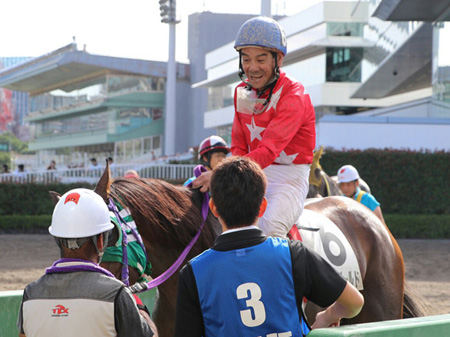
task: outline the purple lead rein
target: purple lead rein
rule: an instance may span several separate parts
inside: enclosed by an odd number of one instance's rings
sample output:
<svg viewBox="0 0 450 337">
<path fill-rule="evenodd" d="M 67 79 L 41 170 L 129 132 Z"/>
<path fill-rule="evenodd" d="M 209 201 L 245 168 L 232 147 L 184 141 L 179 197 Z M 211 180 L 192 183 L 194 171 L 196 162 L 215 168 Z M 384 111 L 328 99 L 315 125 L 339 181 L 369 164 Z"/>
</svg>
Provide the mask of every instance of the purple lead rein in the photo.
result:
<svg viewBox="0 0 450 337">
<path fill-rule="evenodd" d="M 193 246 L 196 242 L 203 228 L 207 218 L 209 207 L 209 195 L 207 191 L 203 196 L 202 211 L 203 221 L 196 234 L 192 239 L 188 245 L 183 251 L 176 261 L 163 273 L 148 283 L 142 282 L 129 287 L 132 293 L 137 293 L 146 291 L 156 287 L 163 283 L 174 274 L 181 265 L 190 251 Z M 194 170 L 195 177 L 199 177 L 201 173 L 207 170 L 201 165 L 197 165 Z"/>
</svg>

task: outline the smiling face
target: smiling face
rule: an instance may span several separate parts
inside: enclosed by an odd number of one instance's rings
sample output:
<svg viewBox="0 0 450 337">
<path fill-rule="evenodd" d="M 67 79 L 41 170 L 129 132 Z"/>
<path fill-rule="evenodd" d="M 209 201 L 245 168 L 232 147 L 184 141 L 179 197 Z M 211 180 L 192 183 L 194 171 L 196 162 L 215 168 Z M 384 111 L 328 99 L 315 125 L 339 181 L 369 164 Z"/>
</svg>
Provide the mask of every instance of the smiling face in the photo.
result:
<svg viewBox="0 0 450 337">
<path fill-rule="evenodd" d="M 271 51 L 264 49 L 253 47 L 250 47 L 241 49 L 241 60 L 243 69 L 248 79 L 249 84 L 254 88 L 259 90 L 264 88 L 269 82 L 274 75 L 275 61 Z M 277 53 L 277 60 L 278 66 L 282 66 L 283 56 L 281 53 Z"/>
</svg>

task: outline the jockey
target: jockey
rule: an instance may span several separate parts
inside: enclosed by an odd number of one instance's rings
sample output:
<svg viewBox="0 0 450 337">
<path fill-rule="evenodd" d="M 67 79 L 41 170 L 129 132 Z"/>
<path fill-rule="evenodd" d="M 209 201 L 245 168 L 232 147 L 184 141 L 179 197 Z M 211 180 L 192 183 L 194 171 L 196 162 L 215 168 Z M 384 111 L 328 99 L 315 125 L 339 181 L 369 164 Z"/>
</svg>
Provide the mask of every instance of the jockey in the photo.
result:
<svg viewBox="0 0 450 337">
<path fill-rule="evenodd" d="M 359 174 L 357 170 L 354 166 L 350 165 L 344 165 L 339 169 L 337 173 L 338 183 L 342 192 L 344 196 L 350 197 L 364 205 L 374 212 L 377 217 L 385 224 L 385 223 L 381 209 L 380 204 L 373 195 L 360 189 L 360 178 Z"/>
<path fill-rule="evenodd" d="M 204 139 L 200 144 L 198 152 L 198 158 L 201 164 L 209 171 L 213 170 L 227 155 L 231 151 L 224 139 L 216 135 L 212 135 Z M 197 177 L 193 176 L 186 181 L 183 185 L 186 186 L 190 185 Z"/>
<path fill-rule="evenodd" d="M 61 258 L 48 268 L 42 277 L 25 288 L 19 313 L 18 324 L 20 336 L 126 336 L 153 336 L 154 324 L 145 308 L 140 308 L 127 288 L 107 270 L 98 265 L 104 250 L 107 246 L 109 233 L 114 227 L 110 220 L 109 210 L 103 199 L 93 191 L 87 189 L 79 188 L 70 191 L 63 195 L 55 207 L 49 232 L 54 238 L 60 250 Z"/>
<path fill-rule="evenodd" d="M 281 26 L 271 18 L 257 17 L 244 22 L 237 35 L 234 47 L 239 53 L 239 72 L 242 82 L 236 87 L 234 98 L 235 114 L 232 129 L 232 138 L 231 151 L 233 155 L 245 156 L 254 160 L 263 168 L 268 180 L 267 196 L 268 202 L 267 210 L 259 222 L 259 226 L 267 236 L 285 237 L 302 212 L 309 185 L 308 181 L 315 145 L 315 112 L 309 95 L 302 84 L 290 78 L 280 69 L 287 51 L 286 36 Z M 205 173 L 193 182 L 194 187 L 202 186 L 201 192 L 209 188 L 209 180 Z"/>
</svg>

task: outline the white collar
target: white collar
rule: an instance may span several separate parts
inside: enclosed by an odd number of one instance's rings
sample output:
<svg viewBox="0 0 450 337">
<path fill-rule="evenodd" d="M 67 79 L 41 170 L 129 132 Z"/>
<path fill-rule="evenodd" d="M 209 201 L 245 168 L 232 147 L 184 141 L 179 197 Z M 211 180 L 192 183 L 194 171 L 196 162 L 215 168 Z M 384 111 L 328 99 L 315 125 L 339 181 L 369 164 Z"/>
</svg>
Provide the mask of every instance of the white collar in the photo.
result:
<svg viewBox="0 0 450 337">
<path fill-rule="evenodd" d="M 226 234 L 235 232 L 245 230 L 254 229 L 258 229 L 258 227 L 254 225 L 249 225 L 251 226 L 246 226 L 242 227 L 229 229 L 226 231 L 221 234 Z"/>
</svg>

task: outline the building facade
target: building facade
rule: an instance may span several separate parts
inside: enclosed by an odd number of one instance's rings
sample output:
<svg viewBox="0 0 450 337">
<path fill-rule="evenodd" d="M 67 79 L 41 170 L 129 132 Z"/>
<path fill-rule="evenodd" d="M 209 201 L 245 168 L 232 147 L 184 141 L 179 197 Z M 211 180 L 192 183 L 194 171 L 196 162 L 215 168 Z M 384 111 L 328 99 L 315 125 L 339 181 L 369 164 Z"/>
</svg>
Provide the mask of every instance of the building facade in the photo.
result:
<svg viewBox="0 0 450 337">
<path fill-rule="evenodd" d="M 94 55 L 78 50 L 76 44 L 72 44 L 0 72 L 0 86 L 10 89 L 29 93 L 29 112 L 25 120 L 30 124 L 30 136 L 29 149 L 36 152 L 36 166 L 41 167 L 56 159 L 58 163 L 71 167 L 87 166 L 91 158 L 95 157 L 100 164 L 108 157 L 113 157 L 116 163 L 148 161 L 163 155 L 164 129 L 164 105 L 166 74 L 166 63 L 150 61 L 117 58 Z M 181 92 L 179 101 L 185 104 L 184 113 L 190 106 L 190 96 L 186 91 L 190 91 L 189 66 L 184 64 L 177 64 L 177 91 Z M 175 136 L 178 146 L 177 151 L 185 150 L 187 132 L 180 128 Z"/>
</svg>

